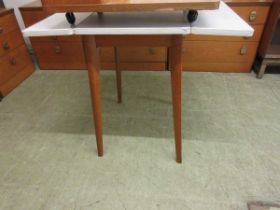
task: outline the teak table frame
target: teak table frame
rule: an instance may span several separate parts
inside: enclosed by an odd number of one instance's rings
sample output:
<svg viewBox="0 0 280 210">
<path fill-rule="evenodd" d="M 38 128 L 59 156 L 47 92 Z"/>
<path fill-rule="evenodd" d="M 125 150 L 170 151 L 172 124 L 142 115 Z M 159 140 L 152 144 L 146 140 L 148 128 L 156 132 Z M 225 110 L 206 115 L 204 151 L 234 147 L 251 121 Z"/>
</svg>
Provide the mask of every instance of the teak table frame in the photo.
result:
<svg viewBox="0 0 280 210">
<path fill-rule="evenodd" d="M 182 162 L 181 104 L 182 80 L 182 54 L 183 36 L 191 34 L 206 35 L 247 36 L 252 37 L 254 30 L 250 26 L 228 7 L 225 3 L 221 2 L 220 7 L 213 11 L 201 11 L 196 22 L 189 24 L 180 11 L 150 12 L 144 14 L 137 12 L 129 15 L 122 13 L 110 13 L 102 15 L 94 13 L 88 14 L 84 13 L 80 13 L 73 15 L 66 14 L 68 22 L 66 20 L 65 13 L 57 13 L 34 25 L 24 30 L 25 36 L 37 36 L 78 35 L 82 36 L 90 84 L 92 102 L 93 116 L 95 126 L 98 155 L 103 156 L 102 112 L 101 108 L 100 85 L 100 68 L 99 47 L 114 47 L 115 51 L 118 102 L 122 102 L 121 77 L 120 60 L 118 50 L 121 47 L 135 47 L 139 46 L 152 47 L 163 47 L 168 48 L 168 59 L 169 69 L 171 73 L 171 79 L 173 110 L 176 159 L 178 163 Z M 52 3 L 65 2 L 74 2 L 74 0 L 63 0 L 59 1 L 49 0 L 44 0 L 44 7 L 51 6 Z M 219 2 L 219 0 L 179 0 L 190 5 L 192 1 L 204 3 L 211 2 Z M 140 2 L 147 2 L 154 7 L 154 2 L 138 0 Z M 171 3 L 177 1 L 169 0 L 164 1 Z M 135 3 L 135 1 L 129 1 L 126 3 Z M 53 12 L 57 12 L 55 7 L 53 7 Z M 86 1 L 79 1 L 82 5 Z M 189 6 L 181 7 L 181 9 L 185 9 Z M 164 21 L 168 15 L 168 22 Z M 69 27 L 69 19 L 72 25 Z M 63 12 L 69 11 L 64 8 Z M 163 2 L 157 0 L 158 4 Z M 207 8 L 199 8 L 203 10 Z M 77 22 L 75 16 L 75 15 L 77 15 Z"/>
<path fill-rule="evenodd" d="M 100 91 L 100 69 L 99 48 L 111 46 L 117 47 L 138 46 L 150 46 L 167 47 L 169 50 L 169 57 L 171 77 L 173 110 L 174 126 L 175 144 L 176 154 L 176 161 L 181 164 L 182 160 L 182 145 L 181 122 L 181 100 L 182 78 L 182 51 L 183 35 L 164 35 L 156 36 L 152 35 L 140 36 L 106 36 L 84 35 L 83 38 L 83 42 L 89 78 L 92 102 L 93 117 L 95 126 L 96 140 L 97 144 L 98 156 L 103 156 L 103 146 L 102 123 L 102 115 Z M 118 102 L 121 102 L 120 70 L 117 66 Z"/>
</svg>

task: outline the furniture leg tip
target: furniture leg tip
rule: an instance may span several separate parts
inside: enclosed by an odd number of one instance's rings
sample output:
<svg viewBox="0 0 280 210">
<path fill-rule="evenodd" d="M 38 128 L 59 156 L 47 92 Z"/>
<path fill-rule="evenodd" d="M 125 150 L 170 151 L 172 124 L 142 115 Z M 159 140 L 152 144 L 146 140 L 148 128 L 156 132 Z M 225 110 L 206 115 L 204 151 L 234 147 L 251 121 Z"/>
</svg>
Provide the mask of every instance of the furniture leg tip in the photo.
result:
<svg viewBox="0 0 280 210">
<path fill-rule="evenodd" d="M 176 162 L 180 164 L 182 163 L 182 159 L 177 159 Z"/>
</svg>

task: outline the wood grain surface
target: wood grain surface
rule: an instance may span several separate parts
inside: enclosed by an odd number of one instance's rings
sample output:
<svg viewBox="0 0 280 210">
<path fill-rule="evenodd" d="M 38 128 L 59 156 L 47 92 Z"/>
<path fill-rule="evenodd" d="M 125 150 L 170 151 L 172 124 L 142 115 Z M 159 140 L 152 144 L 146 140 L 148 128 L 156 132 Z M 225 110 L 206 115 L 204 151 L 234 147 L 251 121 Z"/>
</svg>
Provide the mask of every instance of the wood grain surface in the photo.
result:
<svg viewBox="0 0 280 210">
<path fill-rule="evenodd" d="M 176 10 L 193 9 L 218 9 L 220 0 L 42 0 L 42 3 L 45 8 L 50 11 L 59 11 L 63 12 L 68 11 L 72 11 L 76 12 L 81 11 L 105 12 L 116 11 L 148 11 L 161 10 L 165 9 L 169 10 L 178 9 Z"/>
</svg>

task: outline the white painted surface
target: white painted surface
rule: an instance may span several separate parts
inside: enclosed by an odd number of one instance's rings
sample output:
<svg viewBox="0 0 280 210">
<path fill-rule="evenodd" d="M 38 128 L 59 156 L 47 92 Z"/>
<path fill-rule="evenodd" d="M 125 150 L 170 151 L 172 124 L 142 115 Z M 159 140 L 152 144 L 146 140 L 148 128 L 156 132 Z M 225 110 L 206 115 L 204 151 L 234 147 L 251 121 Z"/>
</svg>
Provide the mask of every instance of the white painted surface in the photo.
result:
<svg viewBox="0 0 280 210">
<path fill-rule="evenodd" d="M 192 34 L 203 35 L 213 35 L 234 36 L 244 36 L 251 37 L 255 30 L 242 19 L 228 6 L 222 1 L 218 10 L 212 10 L 199 11 L 198 19 L 191 25 Z"/>
<path fill-rule="evenodd" d="M 53 15 L 52 15 L 41 21 L 24 30 L 23 31 L 24 36 L 30 37 L 35 36 L 62 36 L 73 35 L 76 33 L 75 32 L 68 22 L 66 20 L 65 13 L 57 13 Z M 76 17 L 76 20 L 77 24 L 78 24 L 85 19 L 90 16 L 91 13 L 75 13 Z"/>
<path fill-rule="evenodd" d="M 184 35 L 191 34 L 214 35 L 237 36 L 252 36 L 254 31 L 250 26 L 228 7 L 225 3 L 221 2 L 220 8 L 217 10 L 199 12 L 198 20 L 190 25 L 188 22 L 184 22 L 183 13 L 179 11 L 173 12 L 146 12 L 116 13 L 105 13 L 100 17 L 95 13 L 75 13 L 77 19 L 76 28 L 71 28 L 65 18 L 65 14 L 59 13 L 53 15 L 34 25 L 23 31 L 25 36 L 37 36 L 80 35 L 164 35 L 168 34 L 172 35 L 179 34 Z"/>
</svg>

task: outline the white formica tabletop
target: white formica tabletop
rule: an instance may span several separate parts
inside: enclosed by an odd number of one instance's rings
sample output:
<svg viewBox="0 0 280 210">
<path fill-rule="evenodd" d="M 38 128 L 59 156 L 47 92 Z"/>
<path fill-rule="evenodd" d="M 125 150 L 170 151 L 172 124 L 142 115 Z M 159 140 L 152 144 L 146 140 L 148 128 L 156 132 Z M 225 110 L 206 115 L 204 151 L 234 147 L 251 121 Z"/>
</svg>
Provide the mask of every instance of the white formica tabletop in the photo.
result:
<svg viewBox="0 0 280 210">
<path fill-rule="evenodd" d="M 30 27 L 23 30 L 23 34 L 27 37 L 42 36 L 92 35 L 186 35 L 191 34 L 231 36 L 252 36 L 255 30 L 242 19 L 230 8 L 222 1 L 218 10 L 204 10 L 198 12 L 198 18 L 195 22 L 190 24 L 184 20 L 183 12 L 179 11 L 145 12 L 137 12 L 117 13 L 105 12 L 102 16 L 98 16 L 97 13 L 75 13 L 76 19 L 77 19 L 75 27 L 71 27 L 67 21 L 64 13 L 57 13 L 41 21 Z"/>
</svg>

